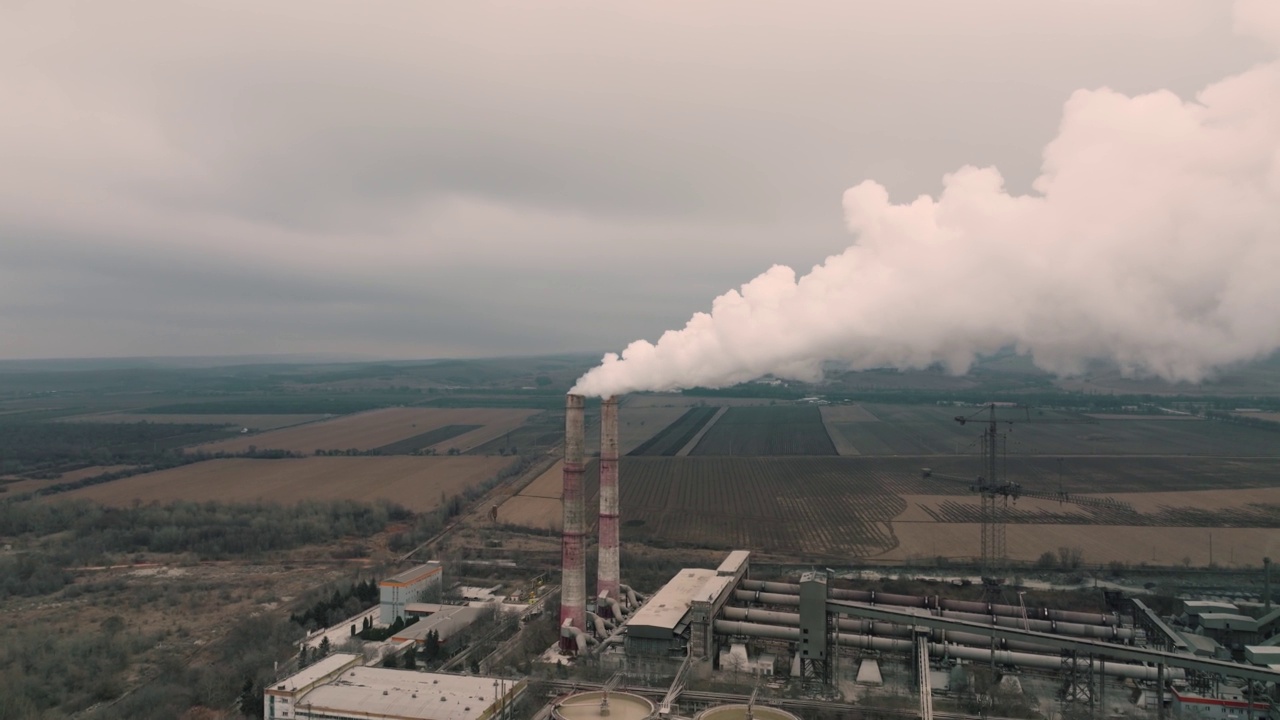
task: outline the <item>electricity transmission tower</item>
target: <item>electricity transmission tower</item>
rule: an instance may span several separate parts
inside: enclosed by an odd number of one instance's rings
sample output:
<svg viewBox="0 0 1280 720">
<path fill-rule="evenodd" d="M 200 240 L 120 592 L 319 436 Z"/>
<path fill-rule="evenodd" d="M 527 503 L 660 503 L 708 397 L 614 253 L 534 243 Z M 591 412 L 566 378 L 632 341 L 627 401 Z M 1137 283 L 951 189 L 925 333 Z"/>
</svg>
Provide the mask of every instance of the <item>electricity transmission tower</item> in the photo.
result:
<svg viewBox="0 0 1280 720">
<path fill-rule="evenodd" d="M 929 468 L 922 469 L 923 476 L 966 483 L 970 491 L 979 495 L 981 536 L 980 565 L 985 583 L 994 587 L 999 585 L 1007 567 L 1008 557 L 1006 529 L 1009 503 L 1021 497 L 1033 497 L 1099 509 L 1133 512 L 1131 505 L 1108 498 L 1074 496 L 1060 489 L 1056 492 L 1025 490 L 1019 484 L 1000 477 L 1000 459 L 1007 442 L 1007 431 L 1001 432 L 1002 424 L 1011 430 L 1014 423 L 1091 424 L 1097 422 L 1087 418 L 1032 418 L 1028 407 L 988 403 L 975 413 L 953 418 L 962 426 L 974 421 L 985 424 L 981 439 L 982 473 L 975 479 L 935 473 Z M 1017 419 L 997 416 L 998 409 L 1021 414 Z"/>
</svg>

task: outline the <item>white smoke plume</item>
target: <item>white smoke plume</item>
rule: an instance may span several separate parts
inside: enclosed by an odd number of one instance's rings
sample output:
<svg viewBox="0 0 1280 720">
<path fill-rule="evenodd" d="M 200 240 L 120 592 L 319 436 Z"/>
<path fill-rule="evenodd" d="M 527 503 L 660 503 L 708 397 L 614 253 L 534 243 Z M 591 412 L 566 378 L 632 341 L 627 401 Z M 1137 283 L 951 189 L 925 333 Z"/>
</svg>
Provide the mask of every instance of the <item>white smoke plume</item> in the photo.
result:
<svg viewBox="0 0 1280 720">
<path fill-rule="evenodd" d="M 843 206 L 856 244 L 801 276 L 780 265 L 714 300 L 710 313 L 697 312 L 682 330 L 667 331 L 655 344 L 640 339 L 587 373 L 571 392 L 593 396 L 734 384 L 766 375 L 816 381 L 824 361 L 842 361 L 854 369 L 877 367 L 920 368 L 938 364 L 957 374 L 967 372 L 977 356 L 1013 346 L 1048 372 L 1077 375 L 1093 359 L 1110 359 L 1128 374 L 1149 374 L 1171 381 L 1201 381 L 1217 367 L 1264 357 L 1280 347 L 1280 62 L 1270 62 L 1208 86 L 1189 102 L 1165 90 L 1131 98 L 1107 89 L 1075 92 L 1065 106 L 1059 134 L 1045 149 L 1033 195 L 1010 195 L 995 168 L 965 167 L 945 177 L 941 195 L 893 205 L 883 186 L 868 180 L 844 192 Z M 1237 29 L 1280 45 L 1280 1 L 1242 0 L 1236 4 Z"/>
</svg>

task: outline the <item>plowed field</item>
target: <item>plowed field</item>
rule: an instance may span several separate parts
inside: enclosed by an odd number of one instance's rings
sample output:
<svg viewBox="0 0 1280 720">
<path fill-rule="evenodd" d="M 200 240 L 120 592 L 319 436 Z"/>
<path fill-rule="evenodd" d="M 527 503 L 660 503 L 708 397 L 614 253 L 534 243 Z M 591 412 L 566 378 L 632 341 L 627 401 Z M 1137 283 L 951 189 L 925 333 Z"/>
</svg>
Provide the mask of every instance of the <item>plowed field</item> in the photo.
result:
<svg viewBox="0 0 1280 720">
<path fill-rule="evenodd" d="M 623 457 L 620 469 L 622 536 L 632 542 L 662 541 L 702 547 L 743 547 L 801 557 L 899 557 L 903 537 L 910 538 L 910 555 L 938 542 L 933 554 L 959 558 L 975 556 L 979 533 L 955 534 L 976 519 L 976 503 L 966 484 L 920 477 L 921 464 L 946 465 L 948 472 L 962 472 L 976 461 L 970 458 L 871 457 L 787 458 Z M 1253 524 L 1259 538 L 1279 538 L 1280 459 L 1225 461 L 1209 458 L 1073 458 L 1067 463 L 1062 485 L 1070 493 L 1110 491 L 1133 505 L 1137 514 L 1109 515 L 1048 500 L 1021 498 L 1015 504 L 1018 514 L 1009 531 L 1011 553 L 1015 529 L 1035 545 L 1032 561 L 1062 537 L 1063 529 L 1087 527 L 1120 539 L 1118 528 L 1141 524 L 1147 533 L 1199 533 L 1202 523 Z M 560 527 L 560 471 L 557 465 L 500 508 L 500 521 L 542 529 Z M 1041 458 L 1031 466 L 1044 472 L 1017 478 L 1030 488 L 1053 491 L 1057 483 L 1057 459 Z M 588 517 L 594 517 L 596 479 L 594 467 L 586 474 Z M 1204 487 L 1216 487 L 1217 505 L 1198 501 Z"/>
<path fill-rule="evenodd" d="M 764 457 L 779 456 L 818 456 L 837 455 L 817 406 L 787 406 L 732 407 L 708 431 L 689 455 L 696 456 Z"/>
<path fill-rule="evenodd" d="M 1274 557 L 1280 550 L 1280 531 L 1268 528 L 1182 528 L 1077 525 L 1010 525 L 1007 529 L 1007 543 L 1010 560 L 1033 563 L 1045 552 L 1057 552 L 1060 547 L 1081 548 L 1083 563 L 1094 565 L 1117 561 L 1135 564 L 1146 562 L 1155 565 L 1178 565 L 1185 561 L 1194 566 L 1209 565 L 1210 534 L 1214 551 L 1213 562 L 1225 566 L 1260 566 L 1263 556 Z M 950 558 L 973 558 L 979 554 L 979 525 L 963 523 L 893 523 L 898 546 L 876 558 L 900 562 L 913 560 L 928 561 L 940 556 Z"/>
<path fill-rule="evenodd" d="M 434 509 L 441 501 L 491 477 L 512 462 L 510 458 L 469 456 L 425 457 L 396 456 L 392 457 L 317 457 L 271 460 L 241 458 L 210 460 L 178 468 L 139 475 L 60 494 L 58 498 L 85 498 L 111 505 L 173 500 L 237 502 L 259 501 L 290 502 L 305 499 L 347 499 L 369 501 L 386 498 L 418 511 Z"/>
</svg>

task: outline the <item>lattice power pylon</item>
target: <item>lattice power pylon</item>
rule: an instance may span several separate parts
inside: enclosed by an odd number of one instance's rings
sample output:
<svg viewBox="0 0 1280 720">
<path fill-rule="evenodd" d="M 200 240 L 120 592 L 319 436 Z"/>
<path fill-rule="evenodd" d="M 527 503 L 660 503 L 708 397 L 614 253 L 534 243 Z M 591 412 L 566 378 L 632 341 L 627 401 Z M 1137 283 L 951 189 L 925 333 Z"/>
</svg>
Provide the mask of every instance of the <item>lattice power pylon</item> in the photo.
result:
<svg viewBox="0 0 1280 720">
<path fill-rule="evenodd" d="M 1015 423 L 1093 423 L 1097 421 L 1086 418 L 1058 418 L 1032 419 L 1028 408 L 1011 406 L 1007 407 L 990 402 L 972 415 L 954 417 L 962 426 L 972 421 L 986 424 L 981 439 L 982 473 L 975 479 L 965 478 L 937 473 L 928 468 L 922 470 L 924 478 L 933 477 L 967 484 L 970 491 L 980 496 L 980 508 L 979 519 L 981 528 L 980 565 L 984 580 L 990 589 L 997 589 L 1008 565 L 1007 530 L 1010 502 L 1024 496 L 1052 500 L 1112 512 L 1133 512 L 1132 505 L 1107 498 L 1094 498 L 1075 496 L 1060 490 L 1055 493 L 1024 490 L 1020 484 L 1002 478 L 1000 463 L 1007 441 L 1006 433 L 1001 431 L 1001 425 L 1011 426 Z M 997 417 L 998 408 L 1023 412 L 1023 416 L 1015 419 Z"/>
</svg>

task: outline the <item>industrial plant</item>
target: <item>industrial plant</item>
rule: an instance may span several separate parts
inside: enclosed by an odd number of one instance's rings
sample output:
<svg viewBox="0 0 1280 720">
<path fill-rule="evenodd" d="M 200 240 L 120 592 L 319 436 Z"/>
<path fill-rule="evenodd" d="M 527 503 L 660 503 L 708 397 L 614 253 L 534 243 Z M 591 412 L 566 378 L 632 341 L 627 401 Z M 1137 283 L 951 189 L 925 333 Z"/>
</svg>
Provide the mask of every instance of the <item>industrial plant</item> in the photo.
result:
<svg viewBox="0 0 1280 720">
<path fill-rule="evenodd" d="M 802 572 L 788 582 L 752 578 L 750 549 L 731 551 L 717 567 L 684 567 L 647 598 L 623 583 L 618 532 L 618 399 L 606 397 L 601 406 L 598 579 L 594 597 L 586 589 L 587 529 L 583 487 L 585 397 L 567 396 L 565 429 L 560 640 L 551 661 L 615 673 L 605 684 L 559 682 L 570 694 L 551 703 L 556 717 L 601 717 L 623 705 L 623 716 L 788 717 L 791 711 L 855 712 L 857 697 L 883 693 L 893 684 L 917 697 L 916 711 L 903 714 L 932 719 L 935 696 L 960 707 L 967 698 L 974 714 L 1000 714 L 997 697 L 1016 703 L 1037 688 L 1054 696 L 1062 712 L 1085 717 L 1274 718 L 1280 670 L 1280 609 L 1271 608 L 1269 580 L 1260 602 L 1246 608 L 1224 601 L 1183 601 L 1173 614 L 1163 616 L 1138 598 L 1108 591 L 1108 612 L 1085 612 L 1028 604 L 1020 591 L 1011 603 L 997 601 L 1015 589 L 1002 587 L 1002 578 L 982 577 L 983 601 L 952 599 L 949 590 L 971 584 L 969 580 L 938 581 L 935 594 L 903 594 L 837 587 L 842 575 L 826 568 Z M 688 688 L 695 678 L 748 678 L 758 691 L 742 697 L 693 692 Z M 669 678 L 660 698 L 652 684 L 618 693 L 627 678 Z M 759 694 L 760 687 L 779 688 L 803 688 L 801 700 Z M 989 555 L 982 564 L 984 573 L 997 567 Z"/>
<path fill-rule="evenodd" d="M 413 720 L 504 720 L 516 718 L 683 718 L 703 720 L 849 717 L 871 712 L 897 717 L 1115 718 L 1257 720 L 1280 718 L 1280 607 L 1271 607 L 1270 562 L 1264 564 L 1262 592 L 1253 596 L 1168 598 L 1103 586 L 1088 590 L 1047 585 L 1034 592 L 1010 577 L 1003 522 L 1009 503 L 1021 494 L 1106 513 L 1134 513 L 1126 502 L 1105 497 L 1025 490 L 997 470 L 996 448 L 1003 443 L 994 403 L 955 419 L 980 421 L 983 475 L 972 481 L 923 470 L 923 477 L 968 483 L 981 498 L 981 554 L 974 559 L 978 575 L 871 573 L 851 563 L 769 560 L 770 548 L 750 547 L 701 555 L 714 561 L 690 564 L 636 586 L 628 581 L 620 532 L 626 508 L 620 506 L 620 398 L 600 399 L 598 453 L 588 448 L 588 399 L 567 395 L 560 475 L 545 476 L 560 483 L 559 586 L 546 573 L 491 588 L 462 586 L 444 579 L 449 566 L 438 560 L 416 565 L 379 581 L 379 605 L 352 619 L 308 636 L 307 645 L 333 648 L 284 673 L 264 692 L 263 714 L 270 719 L 401 718 Z M 598 515 L 593 527 L 586 506 L 588 470 L 598 470 Z M 688 444 L 694 433 L 685 427 L 671 447 Z M 587 588 L 594 538 L 594 588 Z M 1027 416 L 1018 423 L 1057 421 Z M 542 622 L 546 636 L 529 630 Z"/>
</svg>

